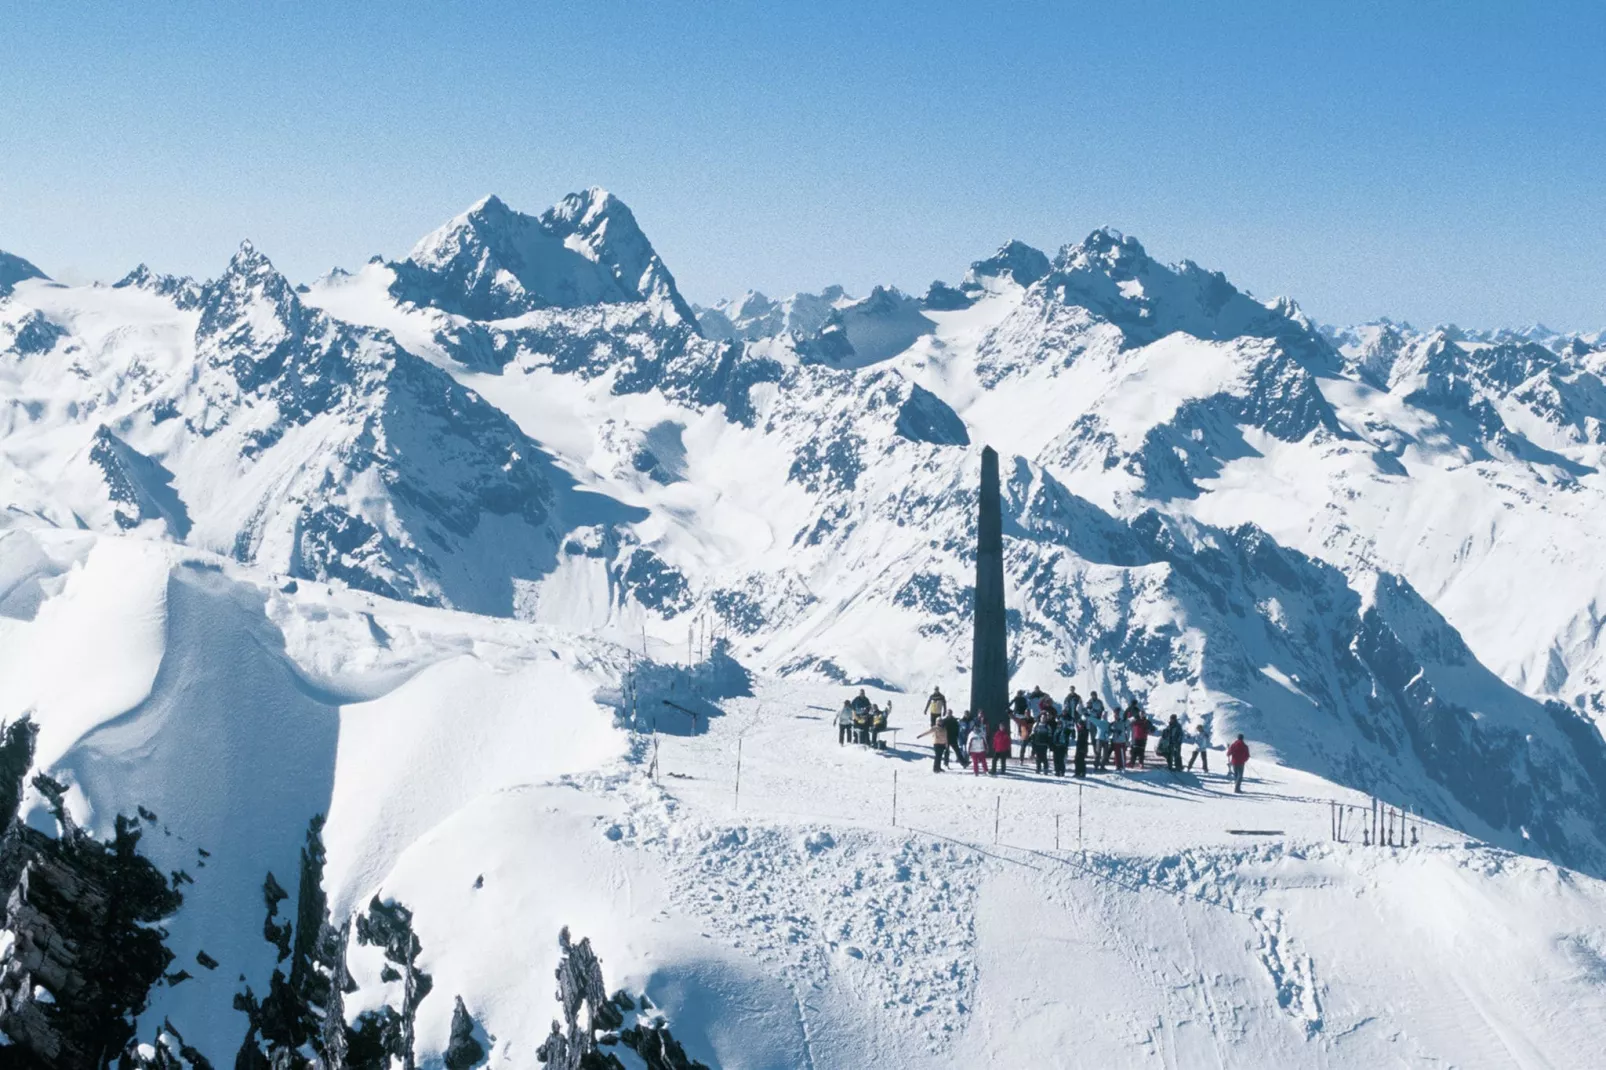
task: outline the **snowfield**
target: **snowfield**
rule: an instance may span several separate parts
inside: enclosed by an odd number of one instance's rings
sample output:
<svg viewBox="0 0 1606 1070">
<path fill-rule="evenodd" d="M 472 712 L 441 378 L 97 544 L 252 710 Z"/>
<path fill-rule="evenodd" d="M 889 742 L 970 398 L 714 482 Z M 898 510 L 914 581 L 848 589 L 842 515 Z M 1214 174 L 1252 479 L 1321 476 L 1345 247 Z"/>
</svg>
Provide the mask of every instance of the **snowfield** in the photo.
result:
<svg viewBox="0 0 1606 1070">
<path fill-rule="evenodd" d="M 249 244 L 205 284 L 139 269 L 116 286 L 67 287 L 18 269 L 0 291 L 0 721 L 38 727 L 8 848 L 146 858 L 183 905 L 141 924 L 172 957 L 110 1020 L 132 1019 L 130 1066 L 402 1067 L 529 1067 L 552 1028 L 559 929 L 591 939 L 610 989 L 648 998 L 628 1022 L 667 1021 L 689 1057 L 715 1067 L 1593 1067 L 1606 1025 L 1606 758 L 1600 527 L 1606 356 L 1599 337 L 1316 327 L 1289 301 L 1262 303 L 1194 264 L 1157 265 L 1134 239 L 1102 230 L 1052 257 L 1015 242 L 920 299 L 889 288 L 690 306 L 623 203 L 594 189 L 532 217 L 489 197 L 421 241 L 409 256 L 294 286 Z M 935 683 L 961 708 L 968 698 L 978 454 L 1000 450 L 1012 686 L 1091 690 L 1214 733 L 1210 774 L 1144 771 L 1073 778 L 932 771 L 920 706 Z M 0 933 L 0 1040 L 34 1046 L 18 1015 L 61 1021 L 81 990 L 28 957 L 52 902 L 0 854 L 0 876 L 17 885 Z M 894 710 L 888 751 L 838 745 L 834 712 L 860 686 Z M 1221 746 L 1241 731 L 1254 751 L 1244 796 L 1232 794 Z M 1361 842 L 1373 796 L 1396 813 L 1393 847 Z M 633 1070 L 649 1063 L 623 1042 L 608 1049 Z"/>
</svg>

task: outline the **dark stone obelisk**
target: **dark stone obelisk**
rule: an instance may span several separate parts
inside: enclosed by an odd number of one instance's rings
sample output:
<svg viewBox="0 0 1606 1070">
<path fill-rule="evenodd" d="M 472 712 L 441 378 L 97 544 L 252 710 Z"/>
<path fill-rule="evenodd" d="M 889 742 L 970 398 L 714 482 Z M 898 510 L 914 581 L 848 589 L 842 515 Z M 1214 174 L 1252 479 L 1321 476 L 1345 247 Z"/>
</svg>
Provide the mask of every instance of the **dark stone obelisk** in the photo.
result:
<svg viewBox="0 0 1606 1070">
<path fill-rule="evenodd" d="M 974 626 L 970 708 L 994 728 L 1006 721 L 1009 677 L 1005 607 L 999 464 L 998 454 L 990 447 L 983 447 L 978 511 Z"/>
</svg>

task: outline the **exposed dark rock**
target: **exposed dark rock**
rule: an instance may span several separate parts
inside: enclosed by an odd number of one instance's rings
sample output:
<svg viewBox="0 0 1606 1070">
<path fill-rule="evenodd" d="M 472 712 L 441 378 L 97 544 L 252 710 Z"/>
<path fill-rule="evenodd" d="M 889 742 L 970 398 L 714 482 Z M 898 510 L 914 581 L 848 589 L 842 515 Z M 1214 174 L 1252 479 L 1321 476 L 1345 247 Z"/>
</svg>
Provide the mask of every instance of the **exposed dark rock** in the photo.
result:
<svg viewBox="0 0 1606 1070">
<path fill-rule="evenodd" d="M 468 1013 L 460 996 L 455 1001 L 448 1043 L 444 1058 L 447 1070 L 468 1070 L 481 1064 L 486 1056 L 486 1051 L 475 1035 L 475 1022 Z"/>
<path fill-rule="evenodd" d="M 688 1057 L 660 1016 L 649 1016 L 653 1006 L 644 994 L 637 1001 L 621 990 L 610 998 L 605 995 L 600 959 L 595 955 L 588 938 L 572 944 L 567 926 L 560 931 L 559 942 L 562 953 L 556 973 L 562 1021 L 553 1021 L 551 1033 L 538 1049 L 535 1057 L 551 1070 L 623 1070 L 623 1063 L 613 1053 L 598 1051 L 598 1045 L 622 1044 L 638 1054 L 650 1070 L 709 1070 L 705 1065 Z"/>
<path fill-rule="evenodd" d="M 72 825 L 62 801 L 64 785 L 41 773 L 33 782 L 50 801 L 60 823 L 60 835 L 55 839 L 19 821 L 24 779 L 32 760 L 37 728 L 25 718 L 6 727 L 0 740 L 0 818 L 5 820 L 0 846 L 0 895 L 4 895 L 3 926 L 8 948 L 0 958 L 0 1029 L 9 1039 L 3 1065 L 24 1070 L 95 1070 L 113 1065 L 139 1066 L 131 1052 L 135 1020 L 147 1005 L 149 991 L 173 961 L 159 923 L 178 908 L 183 899 L 136 849 L 141 835 L 137 822 L 118 816 L 113 841 L 106 845 Z M 188 976 L 181 970 L 169 981 L 174 984 Z"/>
</svg>

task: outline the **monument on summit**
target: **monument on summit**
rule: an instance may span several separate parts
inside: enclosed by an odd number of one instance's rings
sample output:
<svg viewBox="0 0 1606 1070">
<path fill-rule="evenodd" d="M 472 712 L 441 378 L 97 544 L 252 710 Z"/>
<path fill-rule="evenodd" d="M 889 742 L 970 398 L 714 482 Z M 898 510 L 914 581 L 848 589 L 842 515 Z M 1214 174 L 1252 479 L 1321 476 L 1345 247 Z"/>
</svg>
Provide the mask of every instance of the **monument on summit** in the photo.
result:
<svg viewBox="0 0 1606 1070">
<path fill-rule="evenodd" d="M 1005 609 L 1001 509 L 998 454 L 990 447 L 984 447 L 978 506 L 975 598 L 970 708 L 991 728 L 1003 724 L 1007 718 L 1009 674 Z"/>
</svg>

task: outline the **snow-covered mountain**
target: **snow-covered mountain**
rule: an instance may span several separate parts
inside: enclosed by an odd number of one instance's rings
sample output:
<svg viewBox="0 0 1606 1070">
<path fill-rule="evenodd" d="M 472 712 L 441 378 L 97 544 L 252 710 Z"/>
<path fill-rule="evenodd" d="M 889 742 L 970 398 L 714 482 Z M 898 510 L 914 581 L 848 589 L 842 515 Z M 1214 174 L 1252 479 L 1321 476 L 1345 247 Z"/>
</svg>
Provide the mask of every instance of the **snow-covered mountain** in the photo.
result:
<svg viewBox="0 0 1606 1070">
<path fill-rule="evenodd" d="M 1161 265 L 1133 238 L 1102 229 L 1051 257 L 1016 241 L 919 299 L 884 286 L 855 301 L 837 288 L 774 302 L 757 293 L 694 312 L 624 204 L 593 189 L 532 217 L 489 197 L 421 241 L 408 257 L 294 286 L 249 244 L 204 284 L 139 267 L 115 286 L 61 287 L 13 256 L 0 269 L 0 717 L 37 728 L 14 747 L 46 780 L 18 781 L 19 849 L 47 869 L 128 834 L 117 816 L 150 812 L 139 847 L 184 901 L 148 898 L 185 975 L 154 951 L 122 968 L 150 977 L 117 1006 L 152 1059 L 227 1061 L 351 1044 L 350 1067 L 417 1049 L 439 1064 L 471 1034 L 494 1066 L 531 1065 L 560 925 L 618 940 L 628 984 L 672 1005 L 671 1024 L 699 1056 L 731 1065 L 862 1065 L 862 1050 L 907 1067 L 1000 1056 L 1028 975 L 1003 964 L 975 900 L 1086 902 L 1097 881 L 1133 881 L 1249 917 L 1273 988 L 1232 1005 L 1290 1027 L 1239 1023 L 1253 1065 L 1377 1065 L 1412 1005 L 1349 987 L 1383 960 L 1345 960 L 1321 926 L 1391 878 L 1317 829 L 1307 808 L 1368 795 L 1423 813 L 1442 834 L 1421 882 L 1476 867 L 1461 895 L 1482 910 L 1583 881 L 1550 930 L 1501 945 L 1540 974 L 1580 964 L 1534 999 L 1585 997 L 1580 1021 L 1606 1024 L 1600 981 L 1606 934 L 1573 921 L 1606 899 L 1606 667 L 1597 651 L 1606 574 L 1599 532 L 1606 356 L 1595 337 L 1318 327 L 1289 299 L 1263 303 L 1197 264 Z M 934 840 L 881 828 L 880 756 L 840 752 L 807 710 L 862 682 L 908 710 L 932 683 L 967 692 L 979 451 L 1002 452 L 1011 666 L 1021 686 L 1090 686 L 1226 738 L 1244 732 L 1277 785 L 1262 820 L 1296 838 L 1269 854 L 1228 849 L 1210 782 L 1096 790 L 1103 821 L 1167 822 L 1187 835 L 1099 832 L 1105 856 L 1079 875 L 1022 878 L 986 852 L 969 810 L 995 803 L 968 785 L 960 814 L 932 787 L 908 789 Z M 719 749 L 743 738 L 801 756 L 808 773 L 770 759 L 737 792 L 760 817 L 731 825 Z M 1162 1048 L 1188 1066 L 1206 1050 L 1176 1036 L 1111 1042 L 1100 1065 L 1126 1065 Z M 1176 1016 L 1163 993 L 1186 981 L 1159 966 L 1127 984 L 1128 1005 Z M 0 970 L 0 1030 L 37 1011 L 42 995 Z M 632 734 L 660 717 L 670 760 L 686 783 L 654 781 L 656 746 Z M 1011 784 L 1010 806 L 1063 808 L 1062 784 Z M 1401 1058 L 1469 1059 L 1451 1028 Z M 843 920 L 828 906 L 841 881 L 873 892 Z M 629 892 L 597 897 L 598 882 L 668 904 L 659 933 Z M 1315 880 L 1332 900 L 1296 909 L 1281 898 Z M 1212 946 L 1199 971 L 1240 969 L 1230 949 Z M 1012 844 L 1047 850 L 1042 826 L 1030 817 Z M 1288 945 L 1329 948 L 1323 979 Z M 1523 1050 L 1556 1052 L 1564 1037 L 1521 1032 Z M 949 936 L 922 932 L 929 910 L 955 913 Z M 150 883 L 133 862 L 96 880 Z M 914 875 L 954 891 L 935 900 L 907 885 Z M 509 925 L 529 945 L 499 965 Z M 86 649 L 105 652 L 93 673 L 70 668 Z M 441 997 L 420 997 L 415 970 L 432 975 Z M 850 1024 L 867 991 L 882 1009 Z M 849 1031 L 825 1040 L 810 1015 Z"/>
<path fill-rule="evenodd" d="M 779 300 L 772 300 L 753 289 L 739 298 L 720 301 L 711 307 L 696 310 L 699 324 L 705 336 L 729 341 L 740 340 L 752 341 L 784 335 L 806 338 L 818 331 L 835 310 L 854 301 L 840 286 L 832 285 L 817 293 L 796 293 Z"/>
</svg>

